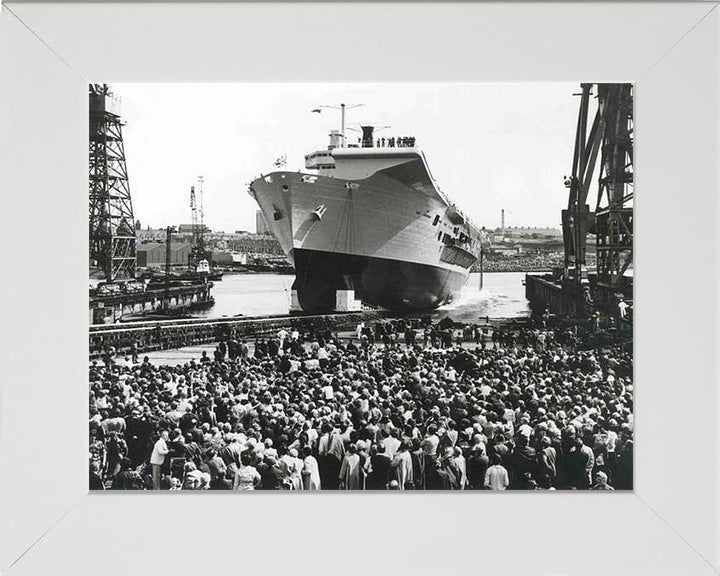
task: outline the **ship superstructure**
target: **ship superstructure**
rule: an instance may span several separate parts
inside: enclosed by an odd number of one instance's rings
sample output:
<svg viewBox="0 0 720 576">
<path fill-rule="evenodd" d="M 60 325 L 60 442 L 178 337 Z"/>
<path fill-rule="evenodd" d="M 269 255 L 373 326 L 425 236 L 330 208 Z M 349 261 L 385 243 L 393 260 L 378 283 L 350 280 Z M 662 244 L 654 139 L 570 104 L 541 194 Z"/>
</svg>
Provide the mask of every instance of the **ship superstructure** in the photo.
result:
<svg viewBox="0 0 720 576">
<path fill-rule="evenodd" d="M 425 311 L 450 302 L 463 286 L 487 238 L 441 191 L 433 179 L 424 154 L 413 138 L 375 138 L 373 126 L 362 126 L 362 137 L 356 145 L 346 145 L 344 132 L 331 131 L 329 147 L 309 153 L 305 158 L 306 169 L 314 173 L 276 171 L 250 183 L 249 192 L 255 198 L 271 229 L 296 271 L 293 287 L 293 307 L 309 313 L 319 313 L 356 308 L 362 303 L 398 311 Z"/>
</svg>

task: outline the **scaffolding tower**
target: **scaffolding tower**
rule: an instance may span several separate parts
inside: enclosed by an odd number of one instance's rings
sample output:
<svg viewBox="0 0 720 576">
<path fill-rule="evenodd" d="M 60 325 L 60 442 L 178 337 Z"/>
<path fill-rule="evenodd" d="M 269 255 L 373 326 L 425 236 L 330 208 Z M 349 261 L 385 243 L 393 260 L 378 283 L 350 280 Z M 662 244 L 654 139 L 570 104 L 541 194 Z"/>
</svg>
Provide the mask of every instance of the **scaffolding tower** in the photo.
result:
<svg viewBox="0 0 720 576">
<path fill-rule="evenodd" d="M 135 277 L 136 259 L 136 247 L 135 224 L 128 179 L 122 133 L 122 124 L 119 112 L 119 101 L 105 84 L 89 84 L 89 250 L 90 264 L 99 267 L 108 282 Z"/>
</svg>

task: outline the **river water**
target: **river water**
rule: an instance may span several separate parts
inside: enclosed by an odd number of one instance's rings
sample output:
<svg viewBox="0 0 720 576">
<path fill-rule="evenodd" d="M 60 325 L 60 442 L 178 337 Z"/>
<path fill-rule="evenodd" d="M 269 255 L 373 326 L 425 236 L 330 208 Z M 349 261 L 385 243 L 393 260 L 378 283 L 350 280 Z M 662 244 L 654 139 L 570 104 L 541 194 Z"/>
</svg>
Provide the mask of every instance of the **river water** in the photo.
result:
<svg viewBox="0 0 720 576">
<path fill-rule="evenodd" d="M 275 274 L 226 274 L 222 280 L 215 282 L 212 292 L 215 299 L 215 305 L 210 309 L 194 313 L 194 316 L 211 318 L 230 317 L 239 315 L 250 316 L 278 314 L 285 314 L 289 311 L 291 288 L 295 276 Z M 527 315 L 529 310 L 522 282 L 526 273 L 520 272 L 486 273 L 484 279 L 484 289 L 479 291 L 479 274 L 472 274 L 456 301 L 433 312 L 433 316 L 440 318 L 449 317 L 454 320 L 466 322 L 476 320 L 480 317 L 501 318 L 514 317 Z"/>
</svg>

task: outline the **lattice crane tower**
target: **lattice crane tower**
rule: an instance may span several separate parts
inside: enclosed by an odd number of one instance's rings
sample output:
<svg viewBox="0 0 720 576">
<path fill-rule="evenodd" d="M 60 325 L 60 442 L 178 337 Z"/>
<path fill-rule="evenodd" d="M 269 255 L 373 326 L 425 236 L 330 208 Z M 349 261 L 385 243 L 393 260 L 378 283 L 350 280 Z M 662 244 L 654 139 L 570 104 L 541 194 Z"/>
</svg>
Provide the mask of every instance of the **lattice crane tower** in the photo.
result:
<svg viewBox="0 0 720 576">
<path fill-rule="evenodd" d="M 619 289 L 624 274 L 632 263 L 633 249 L 633 90 L 632 84 L 597 84 L 597 110 L 589 132 L 587 132 L 593 84 L 581 84 L 582 88 L 572 172 L 565 183 L 569 191 L 568 207 L 562 214 L 565 249 L 565 279 L 579 284 L 587 280 L 586 257 L 587 233 L 596 234 L 597 268 L 598 284 L 611 290 Z M 599 184 L 593 213 L 587 203 L 599 158 Z"/>
<path fill-rule="evenodd" d="M 89 84 L 89 231 L 90 263 L 101 269 L 107 281 L 112 282 L 119 279 L 135 278 L 136 265 L 136 247 L 135 222 L 129 185 L 122 133 L 122 124 L 119 111 L 119 101 L 105 84 Z"/>
</svg>

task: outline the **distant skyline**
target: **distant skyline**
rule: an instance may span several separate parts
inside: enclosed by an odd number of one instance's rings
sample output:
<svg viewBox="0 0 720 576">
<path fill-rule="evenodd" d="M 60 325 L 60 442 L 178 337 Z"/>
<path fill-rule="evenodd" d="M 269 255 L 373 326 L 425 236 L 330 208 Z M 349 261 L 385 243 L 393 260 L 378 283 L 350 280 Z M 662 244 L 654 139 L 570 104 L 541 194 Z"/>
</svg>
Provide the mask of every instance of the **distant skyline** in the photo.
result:
<svg viewBox="0 0 720 576">
<path fill-rule="evenodd" d="M 256 203 L 247 193 L 247 184 L 260 175 L 276 171 L 273 162 L 284 155 L 288 163 L 281 169 L 304 171 L 304 154 L 327 147 L 329 130 L 340 129 L 340 111 L 324 108 L 320 114 L 310 112 L 322 105 L 365 104 L 346 113 L 346 125 L 351 128 L 367 123 L 385 128 L 376 136 L 414 136 L 424 151 L 437 183 L 479 226 L 499 227 L 501 209 L 505 209 L 506 226 L 560 227 L 560 211 L 567 205 L 567 191 L 563 185 L 563 176 L 570 173 L 577 116 L 578 83 L 517 84 L 110 84 L 120 98 L 126 156 L 135 216 L 144 228 L 191 222 L 188 194 L 200 175 L 204 176 L 204 202 L 205 224 L 214 231 L 255 230 Z M 348 143 L 356 141 L 360 133 L 347 129 Z"/>
</svg>

